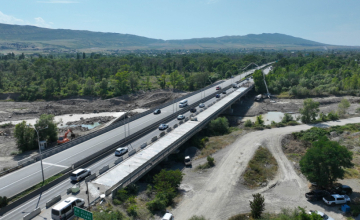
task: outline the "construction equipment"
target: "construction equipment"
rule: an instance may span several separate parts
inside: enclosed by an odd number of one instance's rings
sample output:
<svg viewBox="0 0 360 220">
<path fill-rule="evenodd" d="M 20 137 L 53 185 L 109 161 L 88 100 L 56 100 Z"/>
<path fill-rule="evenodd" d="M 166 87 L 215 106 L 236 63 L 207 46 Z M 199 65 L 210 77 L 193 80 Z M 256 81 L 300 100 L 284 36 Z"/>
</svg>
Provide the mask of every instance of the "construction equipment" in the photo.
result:
<svg viewBox="0 0 360 220">
<path fill-rule="evenodd" d="M 70 141 L 67 137 L 67 136 L 70 131 L 71 135 L 71 138 L 74 138 L 75 136 L 75 135 L 72 131 L 71 129 L 68 129 L 66 133 L 65 132 L 64 136 L 60 136 L 57 141 L 58 146 L 60 144 L 66 143 Z"/>
</svg>

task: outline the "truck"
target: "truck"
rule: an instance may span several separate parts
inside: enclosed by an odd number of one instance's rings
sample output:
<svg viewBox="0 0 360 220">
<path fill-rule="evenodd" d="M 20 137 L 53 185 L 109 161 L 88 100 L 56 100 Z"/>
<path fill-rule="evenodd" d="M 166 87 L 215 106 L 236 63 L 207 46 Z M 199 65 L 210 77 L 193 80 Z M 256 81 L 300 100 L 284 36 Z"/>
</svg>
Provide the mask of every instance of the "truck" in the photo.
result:
<svg viewBox="0 0 360 220">
<path fill-rule="evenodd" d="M 186 156 L 184 160 L 184 162 L 186 166 L 190 166 L 191 164 L 191 160 L 190 156 Z"/>
<path fill-rule="evenodd" d="M 351 200 L 349 196 L 345 195 L 334 194 L 323 198 L 323 200 L 325 203 L 325 204 L 333 206 L 336 205 L 350 203 Z"/>
<path fill-rule="evenodd" d="M 305 192 L 305 197 L 309 200 L 321 200 L 325 197 L 329 196 L 331 194 L 327 191 L 323 190 L 313 190 L 313 191 L 306 193 Z"/>
<path fill-rule="evenodd" d="M 174 220 L 174 216 L 170 213 L 166 213 L 162 218 L 162 220 Z"/>
</svg>

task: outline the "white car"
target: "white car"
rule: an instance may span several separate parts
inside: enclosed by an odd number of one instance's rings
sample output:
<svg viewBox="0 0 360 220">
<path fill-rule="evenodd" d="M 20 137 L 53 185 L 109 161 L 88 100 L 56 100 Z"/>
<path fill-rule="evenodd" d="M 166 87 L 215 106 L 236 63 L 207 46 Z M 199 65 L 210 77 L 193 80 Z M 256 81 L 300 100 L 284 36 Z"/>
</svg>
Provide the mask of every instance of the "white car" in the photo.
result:
<svg viewBox="0 0 360 220">
<path fill-rule="evenodd" d="M 199 106 L 199 108 L 204 108 L 205 106 L 205 104 L 204 103 L 200 103 Z"/>
<path fill-rule="evenodd" d="M 178 115 L 177 118 L 178 120 L 182 120 L 186 118 L 185 117 L 184 115 Z"/>
<path fill-rule="evenodd" d="M 75 171 L 70 175 L 70 180 L 73 181 L 80 181 L 80 180 L 85 178 L 90 175 L 91 175 L 91 170 L 89 169 L 79 169 Z"/>
<path fill-rule="evenodd" d="M 122 147 L 124 148 L 120 148 L 116 149 L 115 154 L 115 156 L 120 156 L 126 154 L 128 152 L 128 148 L 126 147 Z"/>
<path fill-rule="evenodd" d="M 349 196 L 345 195 L 334 194 L 323 198 L 323 201 L 326 203 L 324 204 L 330 205 L 345 204 L 351 201 Z"/>
<path fill-rule="evenodd" d="M 319 211 L 314 210 L 316 211 L 314 211 L 310 210 L 309 213 L 311 215 L 313 213 L 320 215 L 324 220 L 334 220 L 334 219 Z"/>
</svg>

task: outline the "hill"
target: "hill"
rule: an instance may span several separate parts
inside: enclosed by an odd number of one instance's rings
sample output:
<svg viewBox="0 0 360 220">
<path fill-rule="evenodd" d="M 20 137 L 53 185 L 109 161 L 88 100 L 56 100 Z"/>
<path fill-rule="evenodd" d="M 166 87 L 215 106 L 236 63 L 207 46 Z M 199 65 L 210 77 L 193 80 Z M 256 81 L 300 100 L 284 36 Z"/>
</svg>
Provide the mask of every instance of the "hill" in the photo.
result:
<svg viewBox="0 0 360 220">
<path fill-rule="evenodd" d="M 257 35 L 253 34 L 242 36 L 228 36 L 213 38 L 198 38 L 182 40 L 167 40 L 155 39 L 128 34 L 110 33 L 61 29 L 55 29 L 41 28 L 33 26 L 27 26 L 0 24 L 0 49 L 3 51 L 12 50 L 25 51 L 48 50 L 48 51 L 55 50 L 129 50 L 141 49 L 145 50 L 154 49 L 212 49 L 243 48 L 260 49 L 258 48 L 271 49 L 319 49 L 325 46 L 332 46 L 308 40 L 278 33 L 272 34 L 266 33 Z"/>
</svg>

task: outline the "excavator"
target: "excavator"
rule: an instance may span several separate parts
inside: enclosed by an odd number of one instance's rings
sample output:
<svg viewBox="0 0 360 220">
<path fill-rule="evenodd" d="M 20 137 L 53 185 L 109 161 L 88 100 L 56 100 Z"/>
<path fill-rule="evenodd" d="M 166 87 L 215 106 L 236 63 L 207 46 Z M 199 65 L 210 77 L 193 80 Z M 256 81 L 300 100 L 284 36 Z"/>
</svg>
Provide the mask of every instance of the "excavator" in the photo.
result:
<svg viewBox="0 0 360 220">
<path fill-rule="evenodd" d="M 68 129 L 66 133 L 65 132 L 64 136 L 59 137 L 57 141 L 58 146 L 60 144 L 66 143 L 70 141 L 67 137 L 67 136 L 70 131 L 71 135 L 71 138 L 74 138 L 75 136 L 75 135 L 72 131 L 71 129 Z"/>
</svg>

